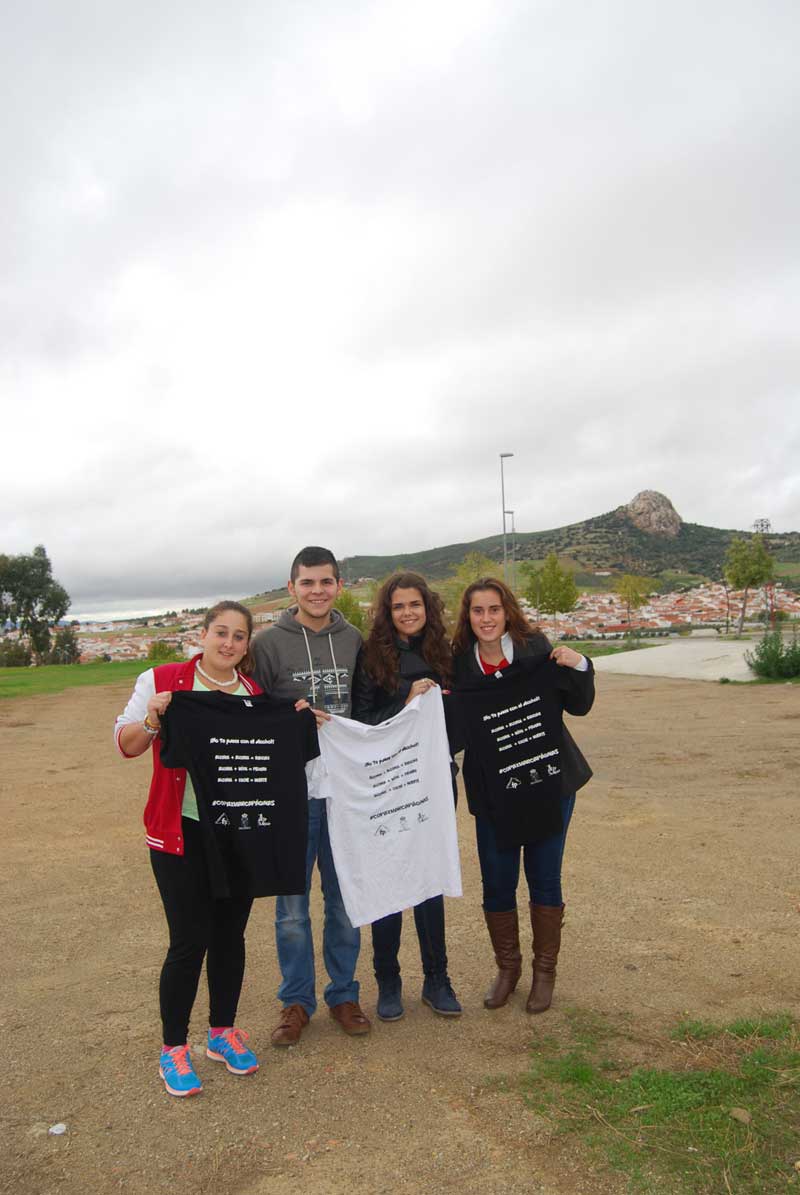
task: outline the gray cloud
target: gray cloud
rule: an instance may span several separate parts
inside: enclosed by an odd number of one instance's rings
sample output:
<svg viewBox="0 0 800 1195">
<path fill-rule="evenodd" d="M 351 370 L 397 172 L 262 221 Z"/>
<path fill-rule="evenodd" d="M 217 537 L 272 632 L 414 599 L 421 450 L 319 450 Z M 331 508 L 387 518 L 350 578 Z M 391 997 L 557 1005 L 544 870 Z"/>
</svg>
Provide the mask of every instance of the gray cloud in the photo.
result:
<svg viewBox="0 0 800 1195">
<path fill-rule="evenodd" d="M 798 448 L 798 76 L 792 56 L 800 21 L 794 2 L 612 5 L 366 3 L 353 6 L 235 3 L 223 10 L 207 1 L 193 4 L 30 4 L 7 16 L 0 61 L 6 122 L 1 137 L 9 182 L 0 198 L 0 386 L 8 405 L 6 467 L 0 481 L 5 551 L 46 543 L 58 575 L 78 599 L 241 592 L 283 581 L 291 554 L 304 542 L 329 542 L 339 554 L 408 550 L 492 534 L 499 526 L 498 451 L 509 451 L 507 496 L 521 531 L 557 525 L 612 509 L 642 488 L 662 489 L 687 521 L 745 527 L 761 514 L 783 529 L 800 528 Z"/>
</svg>

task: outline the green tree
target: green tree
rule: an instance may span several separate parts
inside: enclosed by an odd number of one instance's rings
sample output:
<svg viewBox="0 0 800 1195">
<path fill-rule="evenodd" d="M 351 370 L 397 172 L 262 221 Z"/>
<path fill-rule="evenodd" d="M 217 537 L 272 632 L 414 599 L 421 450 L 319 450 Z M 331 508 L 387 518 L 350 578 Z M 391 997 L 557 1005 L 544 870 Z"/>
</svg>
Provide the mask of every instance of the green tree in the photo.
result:
<svg viewBox="0 0 800 1195">
<path fill-rule="evenodd" d="M 742 634 L 749 592 L 751 588 L 765 584 L 774 579 L 774 561 L 767 549 L 761 535 L 755 534 L 748 541 L 736 536 L 732 539 L 725 558 L 725 575 L 732 588 L 743 591 L 742 603 L 739 616 L 738 633 Z"/>
<path fill-rule="evenodd" d="M 540 570 L 529 566 L 526 570 L 527 578 L 523 596 L 540 611 L 554 615 L 554 630 L 557 630 L 557 617 L 559 613 L 567 613 L 576 607 L 578 596 L 578 590 L 571 572 L 562 568 L 559 564 L 557 555 L 553 552 L 548 555 Z"/>
<path fill-rule="evenodd" d="M 720 583 L 724 591 L 726 606 L 725 629 L 726 636 L 730 632 L 731 609 L 730 596 L 731 592 L 731 588 L 723 572 Z"/>
<path fill-rule="evenodd" d="M 466 555 L 456 570 L 453 580 L 458 582 L 462 590 L 475 581 L 487 577 L 498 576 L 502 566 L 484 554 L 477 552 L 471 552 Z"/>
<path fill-rule="evenodd" d="M 70 605 L 70 599 L 65 589 L 52 577 L 52 566 L 43 545 L 38 545 L 30 555 L 0 556 L 0 621 L 11 620 L 28 639 L 38 659 L 42 659 L 50 647 L 50 627 L 64 617 Z"/>
<path fill-rule="evenodd" d="M 623 574 L 614 581 L 614 592 L 625 602 L 627 614 L 627 621 L 630 626 L 632 611 L 637 610 L 646 602 L 647 598 L 657 587 L 656 582 L 651 578 L 629 574 Z"/>
<path fill-rule="evenodd" d="M 480 552 L 471 552 L 465 556 L 453 575 L 433 587 L 440 593 L 448 611 L 455 617 L 464 590 L 475 581 L 488 577 L 502 577 L 502 565 Z"/>
<path fill-rule="evenodd" d="M 349 622 L 363 634 L 367 633 L 367 620 L 366 615 L 352 591 L 343 589 L 334 603 L 335 607 L 343 616 Z"/>
<path fill-rule="evenodd" d="M 542 568 L 535 565 L 530 561 L 522 561 L 519 566 L 519 571 L 521 579 L 521 593 L 523 598 L 538 611 L 540 609 L 541 593 Z"/>
<path fill-rule="evenodd" d="M 53 646 L 48 654 L 47 662 L 51 664 L 74 664 L 80 662 L 80 649 L 76 632 L 72 626 L 60 628 L 56 633 Z"/>
<path fill-rule="evenodd" d="M 780 630 L 765 633 L 753 652 L 746 652 L 745 660 L 758 676 L 773 679 L 800 677 L 800 644 L 796 629 L 791 643 L 784 643 Z"/>
<path fill-rule="evenodd" d="M 0 667 L 26 667 L 30 665 L 32 660 L 32 652 L 26 643 L 17 639 L 13 640 L 0 639 Z"/>
<path fill-rule="evenodd" d="M 175 646 L 162 639 L 153 639 L 149 646 L 147 654 L 147 660 L 157 663 L 178 661 L 184 658 L 176 649 Z"/>
<path fill-rule="evenodd" d="M 12 558 L 4 554 L 0 554 L 0 629 L 4 628 L 7 621 L 11 620 L 12 596 L 11 587 L 11 574 L 10 565 Z"/>
</svg>

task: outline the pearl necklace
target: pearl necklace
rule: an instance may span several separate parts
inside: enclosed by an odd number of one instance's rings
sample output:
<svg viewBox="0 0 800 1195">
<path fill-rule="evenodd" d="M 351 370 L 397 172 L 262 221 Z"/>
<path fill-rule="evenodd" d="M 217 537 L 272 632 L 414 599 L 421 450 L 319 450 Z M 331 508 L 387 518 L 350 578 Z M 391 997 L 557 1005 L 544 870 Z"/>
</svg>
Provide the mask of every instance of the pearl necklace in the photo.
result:
<svg viewBox="0 0 800 1195">
<path fill-rule="evenodd" d="M 226 687 L 234 685 L 238 683 L 240 679 L 238 672 L 234 667 L 233 672 L 233 678 L 228 681 L 220 681 L 206 673 L 198 660 L 195 666 L 200 675 L 213 684 L 222 687 Z"/>
</svg>

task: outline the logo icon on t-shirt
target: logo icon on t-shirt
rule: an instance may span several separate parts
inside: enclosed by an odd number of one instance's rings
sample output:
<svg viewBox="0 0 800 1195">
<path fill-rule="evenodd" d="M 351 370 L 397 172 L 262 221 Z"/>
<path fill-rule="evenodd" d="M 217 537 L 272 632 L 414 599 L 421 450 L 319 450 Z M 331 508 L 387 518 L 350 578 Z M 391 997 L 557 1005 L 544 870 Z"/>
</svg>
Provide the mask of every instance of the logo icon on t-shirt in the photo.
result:
<svg viewBox="0 0 800 1195">
<path fill-rule="evenodd" d="M 542 783 L 542 779 L 539 774 L 537 768 L 530 768 L 530 780 L 531 784 L 537 784 Z"/>
<path fill-rule="evenodd" d="M 230 819 L 226 813 L 222 813 L 216 820 L 215 824 L 223 826 L 230 826 Z"/>
<path fill-rule="evenodd" d="M 242 830 L 248 830 L 252 828 L 250 824 L 249 815 L 247 812 L 242 812 L 241 817 L 239 829 Z"/>
<path fill-rule="evenodd" d="M 258 826 L 262 827 L 271 825 L 270 820 L 261 812 L 258 817 Z"/>
<path fill-rule="evenodd" d="M 518 777 L 512 776 L 509 780 L 506 786 L 507 789 L 515 789 L 521 786 L 522 782 Z"/>
</svg>

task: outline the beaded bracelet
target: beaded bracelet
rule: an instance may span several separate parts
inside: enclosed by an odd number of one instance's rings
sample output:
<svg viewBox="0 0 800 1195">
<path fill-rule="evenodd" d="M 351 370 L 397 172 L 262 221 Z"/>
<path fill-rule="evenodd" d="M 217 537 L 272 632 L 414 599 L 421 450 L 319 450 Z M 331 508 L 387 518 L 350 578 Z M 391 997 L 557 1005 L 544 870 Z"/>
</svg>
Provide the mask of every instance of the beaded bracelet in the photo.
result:
<svg viewBox="0 0 800 1195">
<path fill-rule="evenodd" d="M 142 727 L 149 736 L 154 736 L 160 733 L 160 726 L 155 727 L 149 724 L 148 719 L 148 715 L 146 715 L 142 722 Z"/>
</svg>

